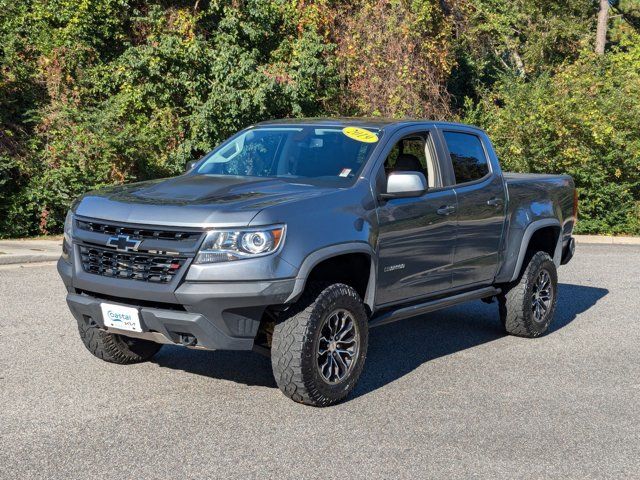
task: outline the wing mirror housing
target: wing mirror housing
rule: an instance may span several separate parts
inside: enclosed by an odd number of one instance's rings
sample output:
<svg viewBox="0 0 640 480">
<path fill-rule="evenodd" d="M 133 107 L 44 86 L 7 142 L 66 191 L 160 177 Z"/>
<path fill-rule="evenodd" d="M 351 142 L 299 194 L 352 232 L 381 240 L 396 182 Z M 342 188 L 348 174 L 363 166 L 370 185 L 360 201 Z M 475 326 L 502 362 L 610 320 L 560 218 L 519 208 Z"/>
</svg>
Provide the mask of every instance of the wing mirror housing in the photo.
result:
<svg viewBox="0 0 640 480">
<path fill-rule="evenodd" d="M 187 162 L 186 163 L 185 168 L 185 172 L 188 172 L 192 170 L 197 163 L 197 161 L 196 160 L 192 160 Z"/>
<path fill-rule="evenodd" d="M 414 171 L 407 171 L 403 172 L 393 172 L 389 174 L 387 181 L 387 186 L 386 193 L 380 194 L 380 198 L 385 199 L 418 197 L 423 195 L 427 190 L 427 184 L 426 179 L 423 173 Z"/>
</svg>

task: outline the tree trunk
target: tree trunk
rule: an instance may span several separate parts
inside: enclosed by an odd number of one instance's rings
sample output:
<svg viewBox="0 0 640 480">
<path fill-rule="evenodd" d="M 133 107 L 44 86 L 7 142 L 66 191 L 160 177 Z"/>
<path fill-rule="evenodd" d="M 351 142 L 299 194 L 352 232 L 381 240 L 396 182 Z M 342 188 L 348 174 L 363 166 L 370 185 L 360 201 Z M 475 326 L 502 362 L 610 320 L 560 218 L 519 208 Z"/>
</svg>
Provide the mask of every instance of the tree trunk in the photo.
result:
<svg viewBox="0 0 640 480">
<path fill-rule="evenodd" d="M 600 0 L 600 9 L 598 15 L 595 50 L 595 53 L 599 55 L 603 55 L 605 50 L 608 22 L 609 0 Z"/>
<path fill-rule="evenodd" d="M 519 76 L 523 78 L 526 76 L 526 72 L 524 63 L 521 56 L 520 55 L 516 49 L 515 48 L 511 51 L 511 55 L 514 62 Z"/>
</svg>

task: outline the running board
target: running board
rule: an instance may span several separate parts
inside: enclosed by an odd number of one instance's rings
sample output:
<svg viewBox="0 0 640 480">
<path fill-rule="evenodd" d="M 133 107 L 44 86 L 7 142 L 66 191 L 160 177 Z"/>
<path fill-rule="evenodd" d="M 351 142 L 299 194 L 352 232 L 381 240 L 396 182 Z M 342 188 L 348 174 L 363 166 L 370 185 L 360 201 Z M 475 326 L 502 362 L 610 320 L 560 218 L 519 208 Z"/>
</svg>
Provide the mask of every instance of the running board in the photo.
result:
<svg viewBox="0 0 640 480">
<path fill-rule="evenodd" d="M 414 305 L 386 312 L 372 318 L 369 324 L 369 328 L 377 327 L 418 315 L 431 312 L 459 304 L 464 302 L 493 296 L 499 294 L 502 290 L 492 287 L 488 287 L 471 291 Z"/>
</svg>

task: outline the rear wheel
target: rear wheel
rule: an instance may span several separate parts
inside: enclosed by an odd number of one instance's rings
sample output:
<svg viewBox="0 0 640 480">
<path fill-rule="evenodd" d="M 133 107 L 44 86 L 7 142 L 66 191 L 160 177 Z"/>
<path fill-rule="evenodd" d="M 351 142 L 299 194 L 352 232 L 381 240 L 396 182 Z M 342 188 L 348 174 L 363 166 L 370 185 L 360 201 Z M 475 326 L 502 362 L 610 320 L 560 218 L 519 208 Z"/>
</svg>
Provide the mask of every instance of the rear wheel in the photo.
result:
<svg viewBox="0 0 640 480">
<path fill-rule="evenodd" d="M 81 338 L 86 348 L 95 356 L 107 362 L 121 364 L 130 364 L 143 362 L 152 358 L 160 349 L 163 345 L 145 340 L 132 338 L 107 332 L 99 328 L 84 321 L 78 321 L 78 327 Z"/>
<path fill-rule="evenodd" d="M 502 294 L 498 296 L 500 316 L 506 331 L 513 335 L 528 337 L 538 337 L 547 331 L 555 313 L 557 301 L 557 271 L 552 259 L 546 252 L 537 252 L 532 256 L 519 281 L 504 288 Z"/>
<path fill-rule="evenodd" d="M 367 353 L 368 333 L 367 315 L 360 297 L 352 287 L 342 284 L 317 284 L 309 286 L 298 302 L 285 311 L 274 328 L 271 353 L 274 376 L 279 387 L 285 395 L 297 402 L 315 406 L 328 406 L 346 397 L 354 387 L 362 371 Z"/>
</svg>

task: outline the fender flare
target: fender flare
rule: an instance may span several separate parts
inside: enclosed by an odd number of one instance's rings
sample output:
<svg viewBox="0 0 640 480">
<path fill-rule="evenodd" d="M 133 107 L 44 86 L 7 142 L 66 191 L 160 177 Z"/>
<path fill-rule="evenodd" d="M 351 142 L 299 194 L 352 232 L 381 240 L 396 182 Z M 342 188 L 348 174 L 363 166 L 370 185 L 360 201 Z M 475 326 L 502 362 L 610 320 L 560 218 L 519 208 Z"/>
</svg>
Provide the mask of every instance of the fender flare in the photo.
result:
<svg viewBox="0 0 640 480">
<path fill-rule="evenodd" d="M 553 257 L 554 264 L 558 267 L 560 265 L 562 249 L 562 226 L 559 220 L 555 218 L 547 218 L 534 221 L 526 227 L 520 245 L 517 261 L 512 275 L 510 281 L 516 281 L 522 267 L 529 243 L 531 238 L 535 232 L 543 228 L 551 226 L 556 227 L 559 229 L 558 237 Z"/>
<path fill-rule="evenodd" d="M 304 259 L 295 279 L 294 289 L 285 302 L 288 303 L 296 300 L 303 292 L 310 273 L 318 264 L 333 257 L 353 253 L 361 253 L 366 254 L 371 258 L 371 263 L 365 296 L 362 301 L 373 311 L 375 293 L 376 271 L 376 257 L 373 249 L 368 243 L 362 242 L 348 242 L 321 248 L 311 253 Z"/>
</svg>

